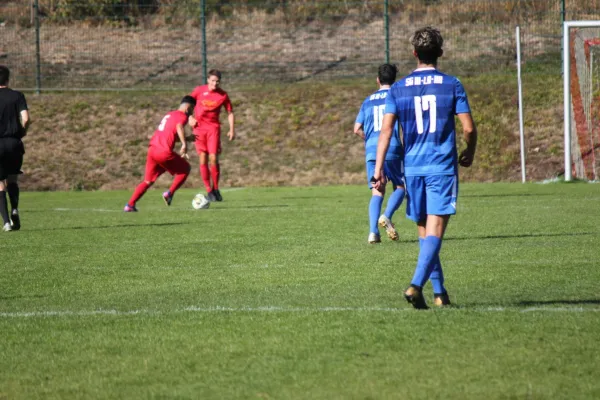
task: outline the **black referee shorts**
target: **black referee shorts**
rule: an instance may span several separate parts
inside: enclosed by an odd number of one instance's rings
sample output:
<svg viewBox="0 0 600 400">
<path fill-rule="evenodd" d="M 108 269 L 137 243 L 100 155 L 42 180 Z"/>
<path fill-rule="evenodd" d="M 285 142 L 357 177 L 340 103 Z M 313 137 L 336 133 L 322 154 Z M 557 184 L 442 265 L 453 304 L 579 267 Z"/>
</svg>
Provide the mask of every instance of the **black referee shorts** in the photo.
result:
<svg viewBox="0 0 600 400">
<path fill-rule="evenodd" d="M 24 147 L 22 141 L 16 138 L 0 138 L 0 180 L 4 180 L 10 175 L 14 175 L 19 174 L 23 163 Z"/>
</svg>

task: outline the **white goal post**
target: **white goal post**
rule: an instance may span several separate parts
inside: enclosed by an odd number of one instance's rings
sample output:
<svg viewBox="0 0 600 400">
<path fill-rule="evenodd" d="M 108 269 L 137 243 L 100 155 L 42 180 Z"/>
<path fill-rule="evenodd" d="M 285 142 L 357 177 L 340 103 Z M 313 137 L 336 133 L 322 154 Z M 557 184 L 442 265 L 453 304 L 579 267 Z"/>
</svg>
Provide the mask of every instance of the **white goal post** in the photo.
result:
<svg viewBox="0 0 600 400">
<path fill-rule="evenodd" d="M 600 46 L 600 21 L 564 21 L 563 26 L 563 60 L 564 124 L 564 181 L 572 181 L 574 168 L 578 178 L 585 178 L 598 179 L 595 164 L 591 168 L 593 173 L 586 171 L 583 158 L 591 153 L 591 159 L 595 158 L 594 152 L 598 145 L 594 144 L 594 120 L 592 114 L 593 89 L 592 84 L 593 53 L 589 47 Z M 591 30 L 587 37 L 577 37 L 572 35 L 573 27 L 583 32 L 583 28 L 596 28 Z M 573 161 L 573 157 L 578 158 L 579 165 Z M 593 107 L 600 107 L 594 103 Z"/>
</svg>

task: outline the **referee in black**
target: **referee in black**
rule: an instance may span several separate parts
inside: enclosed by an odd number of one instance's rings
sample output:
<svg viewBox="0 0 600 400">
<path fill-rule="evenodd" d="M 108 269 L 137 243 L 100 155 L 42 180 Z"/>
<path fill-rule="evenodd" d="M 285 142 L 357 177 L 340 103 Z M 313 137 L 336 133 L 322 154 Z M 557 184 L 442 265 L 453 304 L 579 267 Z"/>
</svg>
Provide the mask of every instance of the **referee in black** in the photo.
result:
<svg viewBox="0 0 600 400">
<path fill-rule="evenodd" d="M 22 138 L 26 135 L 30 120 L 25 96 L 20 92 L 8 88 L 10 72 L 7 67 L 0 65 L 0 213 L 3 223 L 3 231 L 19 230 L 21 226 L 18 209 L 19 195 L 18 176 L 21 172 L 21 167 L 23 162 L 24 148 Z M 11 212 L 9 216 L 6 192 L 11 205 Z"/>
</svg>

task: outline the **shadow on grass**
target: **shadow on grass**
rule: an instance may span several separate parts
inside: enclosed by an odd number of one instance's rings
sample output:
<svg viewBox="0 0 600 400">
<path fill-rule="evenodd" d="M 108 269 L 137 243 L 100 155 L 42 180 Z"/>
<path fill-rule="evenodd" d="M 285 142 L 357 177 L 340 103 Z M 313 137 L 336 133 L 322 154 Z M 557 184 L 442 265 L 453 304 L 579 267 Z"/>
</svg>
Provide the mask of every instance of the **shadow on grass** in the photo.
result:
<svg viewBox="0 0 600 400">
<path fill-rule="evenodd" d="M 522 306 L 535 306 L 556 305 L 583 305 L 587 304 L 596 305 L 600 305 L 600 299 L 586 299 L 584 300 L 558 300 L 536 301 L 522 301 L 516 304 Z"/>
<path fill-rule="evenodd" d="M 477 198 L 496 198 L 501 197 L 499 198 L 506 197 L 533 197 L 552 196 L 556 196 L 556 193 L 507 193 L 503 194 L 460 194 L 460 197 Z"/>
<path fill-rule="evenodd" d="M 235 209 L 260 209 L 281 208 L 286 208 L 290 207 L 290 205 L 280 204 L 275 204 L 271 205 L 255 205 L 235 206 L 231 207 L 231 206 L 220 208 L 213 208 L 216 210 L 225 211 Z"/>
<path fill-rule="evenodd" d="M 21 299 L 36 299 L 45 298 L 49 296 L 43 295 L 14 295 L 10 296 L 4 295 L 0 295 L 0 300 L 4 300 Z"/>
<path fill-rule="evenodd" d="M 135 224 L 122 224 L 99 226 L 85 226 L 63 227 L 52 228 L 36 229 L 26 229 L 29 231 L 45 231 L 68 230 L 78 230 L 101 229 L 126 228 L 137 227 L 145 227 L 158 226 L 162 227 L 166 226 L 187 225 L 193 224 L 190 222 L 166 222 L 164 223 Z"/>
<path fill-rule="evenodd" d="M 535 233 L 527 234 L 501 235 L 474 236 L 464 237 L 445 237 L 443 241 L 477 240 L 500 239 L 530 238 L 553 237 L 569 237 L 580 236 L 599 235 L 600 232 L 576 232 L 572 233 Z"/>
</svg>

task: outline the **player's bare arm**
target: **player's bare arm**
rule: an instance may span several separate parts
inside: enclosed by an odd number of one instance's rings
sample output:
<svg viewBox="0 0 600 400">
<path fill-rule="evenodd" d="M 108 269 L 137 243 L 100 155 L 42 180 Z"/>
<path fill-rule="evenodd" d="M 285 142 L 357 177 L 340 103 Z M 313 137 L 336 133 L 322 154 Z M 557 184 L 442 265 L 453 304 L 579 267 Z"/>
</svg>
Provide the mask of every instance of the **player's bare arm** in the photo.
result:
<svg viewBox="0 0 600 400">
<path fill-rule="evenodd" d="M 375 171 L 374 176 L 376 182 L 373 183 L 373 187 L 377 190 L 382 190 L 386 183 L 386 177 L 382 172 L 385 159 L 393 131 L 394 126 L 397 118 L 395 114 L 388 114 L 384 114 L 378 142 Z"/>
<path fill-rule="evenodd" d="M 197 119 L 193 116 L 189 116 L 188 119 L 188 124 L 192 129 L 197 127 L 198 125 Z M 192 134 L 185 136 L 185 141 L 188 142 L 193 142 L 195 141 L 195 137 L 192 132 Z"/>
<path fill-rule="evenodd" d="M 470 167 L 474 159 L 475 152 L 477 143 L 477 129 L 470 113 L 459 113 L 458 117 L 463 129 L 463 136 L 467 146 L 464 150 L 460 153 L 458 162 L 461 166 L 466 167 Z"/>
<path fill-rule="evenodd" d="M 235 137 L 235 119 L 233 111 L 228 113 L 229 130 L 228 135 L 229 141 L 233 141 Z"/>
<path fill-rule="evenodd" d="M 28 128 L 31 122 L 28 110 L 24 110 L 20 112 L 20 116 L 21 124 L 24 129 L 24 135 L 28 134 L 27 133 Z"/>
<path fill-rule="evenodd" d="M 354 134 L 355 134 L 360 137 L 364 140 L 365 138 L 365 134 L 363 128 L 363 124 L 359 123 L 355 123 L 354 128 Z"/>
<path fill-rule="evenodd" d="M 187 158 L 187 146 L 184 129 L 183 124 L 177 124 L 176 128 L 178 137 L 182 144 L 181 146 L 180 153 L 181 156 Z"/>
</svg>

